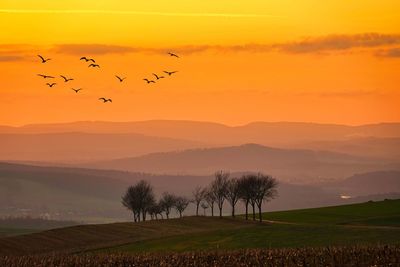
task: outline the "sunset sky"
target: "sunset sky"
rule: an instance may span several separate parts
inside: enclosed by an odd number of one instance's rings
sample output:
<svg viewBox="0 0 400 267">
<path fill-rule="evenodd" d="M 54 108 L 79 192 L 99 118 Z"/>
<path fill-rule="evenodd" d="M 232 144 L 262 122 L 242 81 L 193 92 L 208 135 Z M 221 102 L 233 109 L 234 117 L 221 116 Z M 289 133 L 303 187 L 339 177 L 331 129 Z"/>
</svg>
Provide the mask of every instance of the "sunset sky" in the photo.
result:
<svg viewBox="0 0 400 267">
<path fill-rule="evenodd" d="M 290 0 L 229 1 L 225 0 L 178 1 L 78 0 L 65 1 L 43 0 L 1 0 L 0 5 L 0 102 L 0 124 L 5 125 L 93 120 L 114 121 L 131 121 L 155 119 L 179 119 L 221 122 L 230 125 L 237 125 L 255 121 L 293 121 L 331 123 L 355 125 L 369 123 L 400 121 L 400 0 L 354 0 L 350 1 Z M 174 75 L 149 86 L 142 78 L 152 78 L 152 72 L 161 74 L 163 70 L 179 71 Z M 93 57 L 102 68 L 98 69 L 87 68 L 88 64 L 79 60 L 81 56 Z M 44 84 L 49 81 L 36 75 L 41 73 L 55 76 L 57 85 L 51 89 Z M 72 76 L 75 80 L 64 84 L 59 75 Z M 42 65 L 37 54 L 53 59 Z M 113 103 L 100 103 L 99 97 L 112 98 Z M 127 76 L 126 80 L 120 84 L 114 75 Z M 179 59 L 166 55 L 170 51 L 180 54 Z M 76 95 L 71 87 L 84 89 Z"/>
</svg>

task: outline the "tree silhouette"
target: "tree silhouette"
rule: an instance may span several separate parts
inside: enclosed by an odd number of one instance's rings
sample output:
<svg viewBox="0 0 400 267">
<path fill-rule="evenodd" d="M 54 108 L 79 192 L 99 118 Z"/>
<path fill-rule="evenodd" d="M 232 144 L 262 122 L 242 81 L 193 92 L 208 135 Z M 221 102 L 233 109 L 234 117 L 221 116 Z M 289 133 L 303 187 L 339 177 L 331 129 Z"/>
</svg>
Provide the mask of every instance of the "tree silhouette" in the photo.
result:
<svg viewBox="0 0 400 267">
<path fill-rule="evenodd" d="M 174 205 L 176 209 L 179 213 L 180 218 L 182 218 L 182 214 L 183 212 L 189 204 L 190 202 L 188 198 L 184 197 L 176 197 L 175 200 L 175 205 Z"/>
<path fill-rule="evenodd" d="M 229 180 L 228 180 L 226 188 L 226 198 L 227 200 L 230 204 L 232 208 L 232 217 L 235 217 L 235 207 L 239 199 L 240 195 L 240 190 L 239 183 L 238 179 L 234 178 Z"/>
<path fill-rule="evenodd" d="M 211 189 L 212 188 L 208 188 L 205 193 L 205 200 L 210 208 L 211 208 L 211 215 L 213 218 L 214 214 L 214 204 L 216 201 L 215 195 L 214 194 Z"/>
<path fill-rule="evenodd" d="M 161 199 L 160 200 L 160 206 L 162 210 L 163 211 L 165 212 L 167 219 L 169 219 L 169 215 L 171 210 L 175 205 L 176 197 L 170 193 L 164 192 Z"/>
<path fill-rule="evenodd" d="M 227 189 L 228 179 L 230 174 L 227 172 L 221 171 L 217 171 L 215 174 L 215 178 L 213 182 L 211 184 L 211 191 L 213 194 L 216 200 L 217 205 L 219 209 L 219 217 L 222 218 L 222 210 L 224 201 L 225 201 Z"/>
<path fill-rule="evenodd" d="M 203 187 L 197 186 L 192 193 L 193 197 L 193 200 L 196 206 L 196 216 L 198 216 L 198 212 L 201 201 L 204 199 L 206 191 L 202 188 Z"/>
</svg>

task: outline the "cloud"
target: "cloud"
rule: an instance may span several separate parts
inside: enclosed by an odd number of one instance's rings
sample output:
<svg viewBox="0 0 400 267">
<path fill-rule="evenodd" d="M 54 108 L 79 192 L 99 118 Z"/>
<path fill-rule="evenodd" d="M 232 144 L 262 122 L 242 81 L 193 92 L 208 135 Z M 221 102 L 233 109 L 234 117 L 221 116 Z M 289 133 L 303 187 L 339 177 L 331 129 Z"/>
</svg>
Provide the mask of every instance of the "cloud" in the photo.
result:
<svg viewBox="0 0 400 267">
<path fill-rule="evenodd" d="M 55 45 L 50 48 L 30 47 L 14 45 L 0 45 L 0 54 L 6 55 L 36 54 L 38 50 L 74 55 L 95 55 L 114 54 L 141 53 L 164 54 L 169 51 L 173 51 L 179 53 L 187 55 L 206 52 L 225 53 L 237 53 L 241 52 L 252 53 L 261 53 L 276 52 L 294 54 L 322 54 L 342 53 L 346 51 L 352 52 L 356 49 L 360 49 L 371 52 L 373 55 L 383 57 L 400 57 L 400 48 L 395 46 L 400 45 L 400 34 L 362 33 L 364 34 L 344 35 L 329 35 L 317 37 L 310 37 L 297 41 L 277 43 L 255 43 L 232 45 L 186 45 L 161 48 L 128 46 L 120 45 L 96 44 L 59 44 Z"/>
<path fill-rule="evenodd" d="M 127 46 L 112 45 L 96 44 L 59 44 L 61 45 L 56 45 L 50 50 L 57 53 L 61 53 L 74 55 L 97 54 L 95 55 L 108 54 L 122 54 L 126 53 L 139 52 L 141 49 Z"/>
<path fill-rule="evenodd" d="M 396 58 L 400 58 L 400 47 L 396 47 L 396 48 L 385 49 L 383 50 L 379 50 L 376 52 L 376 56 L 381 57 Z"/>
<path fill-rule="evenodd" d="M 222 52 L 267 52 L 273 50 L 273 46 L 269 44 L 256 44 L 234 45 L 229 46 L 217 45 L 191 45 L 177 46 L 166 48 L 137 47 L 129 46 L 110 45 L 98 44 L 62 44 L 60 45 L 55 45 L 52 49 L 53 52 L 76 55 L 89 54 L 114 54 L 137 53 L 143 53 L 164 54 L 171 51 L 188 55 L 191 54 L 212 51 L 221 53 Z"/>
<path fill-rule="evenodd" d="M 0 62 L 6 62 L 23 61 L 27 61 L 31 59 L 32 58 L 32 54 L 35 49 L 37 49 L 30 45 L 18 44 L 0 44 Z"/>
<path fill-rule="evenodd" d="M 25 60 L 25 58 L 21 56 L 15 55 L 1 55 L 1 52 L 0 54 L 0 62 L 6 62 L 21 61 Z"/>
<path fill-rule="evenodd" d="M 291 53 L 308 53 L 327 52 L 340 51 L 347 50 L 355 48 L 372 48 L 384 46 L 395 45 L 400 44 L 400 34 L 395 34 L 363 33 L 365 34 L 345 35 L 329 35 L 320 37 L 312 38 L 307 38 L 300 41 L 278 44 L 274 47 L 281 51 Z"/>
</svg>

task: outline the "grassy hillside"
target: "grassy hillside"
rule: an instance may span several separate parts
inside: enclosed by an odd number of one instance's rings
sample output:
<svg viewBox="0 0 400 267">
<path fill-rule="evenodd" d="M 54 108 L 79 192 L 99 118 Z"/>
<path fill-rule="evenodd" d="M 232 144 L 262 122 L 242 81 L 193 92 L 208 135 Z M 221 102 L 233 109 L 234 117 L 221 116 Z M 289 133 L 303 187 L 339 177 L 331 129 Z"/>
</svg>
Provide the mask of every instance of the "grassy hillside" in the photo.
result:
<svg viewBox="0 0 400 267">
<path fill-rule="evenodd" d="M 263 214 L 263 218 L 267 220 L 288 222 L 292 223 L 313 224 L 352 224 L 389 225 L 395 225 L 400 226 L 400 200 L 385 200 L 387 201 L 372 202 L 357 204 L 328 207 L 296 210 L 276 212 L 266 213 Z"/>
<path fill-rule="evenodd" d="M 400 213 L 400 199 L 381 202 L 303 210 L 267 213 L 264 217 L 276 221 L 272 223 L 262 223 L 246 221 L 241 218 L 233 219 L 229 218 L 193 217 L 137 223 L 123 223 L 96 225 L 86 225 L 76 226 L 20 236 L 4 238 L 0 238 L 0 251 L 4 254 L 24 254 L 48 252 L 124 252 L 157 251 L 183 251 L 203 249 L 222 249 L 300 247 L 313 246 L 369 244 L 399 244 L 400 228 L 398 217 Z"/>
</svg>

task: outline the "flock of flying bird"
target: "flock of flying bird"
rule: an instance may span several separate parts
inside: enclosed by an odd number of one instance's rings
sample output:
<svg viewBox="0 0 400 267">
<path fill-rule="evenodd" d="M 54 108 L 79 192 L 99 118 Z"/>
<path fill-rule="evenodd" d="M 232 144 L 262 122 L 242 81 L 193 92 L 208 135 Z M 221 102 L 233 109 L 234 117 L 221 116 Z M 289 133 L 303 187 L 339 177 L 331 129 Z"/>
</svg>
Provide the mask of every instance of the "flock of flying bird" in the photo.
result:
<svg viewBox="0 0 400 267">
<path fill-rule="evenodd" d="M 100 68 L 100 65 L 96 63 L 96 62 L 93 58 L 81 57 L 80 60 L 84 60 L 86 63 L 91 62 L 88 66 L 90 68 Z M 155 83 L 159 80 L 165 78 L 165 76 L 157 75 L 155 72 L 151 74 L 155 77 L 155 81 L 154 79 L 150 79 L 144 78 L 143 80 L 148 83 L 146 84 Z M 52 58 L 46 58 L 40 55 L 37 56 L 41 59 L 41 63 L 47 63 Z M 101 98 L 97 99 L 104 102 L 102 103 L 106 103 L 108 102 L 112 103 L 112 99 L 110 98 L 101 97 Z M 39 76 L 44 78 L 45 79 L 55 79 L 55 77 L 53 76 L 42 74 L 36 74 Z M 69 78 L 63 75 L 59 75 L 64 81 L 66 83 L 75 79 Z M 170 76 L 176 73 L 178 71 L 163 71 L 166 75 Z M 123 77 L 116 75 L 115 76 L 119 82 L 123 82 L 127 77 Z M 180 57 L 176 54 L 168 51 L 168 55 L 172 57 L 178 58 Z M 79 93 L 79 92 L 84 89 L 80 88 L 71 88 L 75 93 Z M 57 83 L 53 82 L 51 83 L 47 83 L 45 84 L 51 88 L 57 84 Z"/>
</svg>

